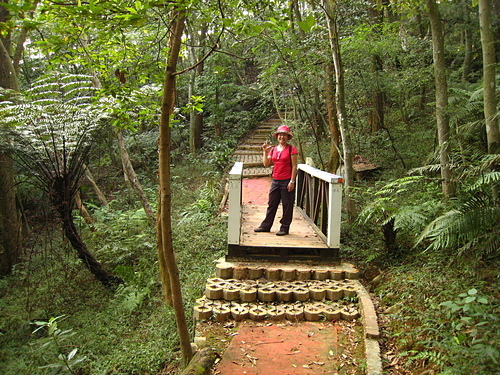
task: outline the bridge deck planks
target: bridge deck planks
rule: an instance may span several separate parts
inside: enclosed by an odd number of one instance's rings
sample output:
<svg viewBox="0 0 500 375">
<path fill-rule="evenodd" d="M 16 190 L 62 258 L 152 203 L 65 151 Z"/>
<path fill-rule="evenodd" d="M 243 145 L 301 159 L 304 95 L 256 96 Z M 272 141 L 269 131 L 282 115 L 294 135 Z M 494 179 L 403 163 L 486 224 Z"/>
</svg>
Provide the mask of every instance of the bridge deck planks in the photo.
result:
<svg viewBox="0 0 500 375">
<path fill-rule="evenodd" d="M 281 216 L 281 205 L 279 208 L 273 227 L 269 233 L 265 232 L 255 233 L 254 229 L 258 227 L 264 218 L 268 206 L 249 204 L 243 206 L 242 222 L 240 240 L 240 246 L 280 248 L 278 247 L 293 247 L 315 249 L 327 249 L 326 245 L 316 232 L 301 214 L 295 209 L 294 215 L 289 234 L 285 236 L 276 236 L 276 232 L 279 230 L 280 226 L 279 220 Z"/>
</svg>

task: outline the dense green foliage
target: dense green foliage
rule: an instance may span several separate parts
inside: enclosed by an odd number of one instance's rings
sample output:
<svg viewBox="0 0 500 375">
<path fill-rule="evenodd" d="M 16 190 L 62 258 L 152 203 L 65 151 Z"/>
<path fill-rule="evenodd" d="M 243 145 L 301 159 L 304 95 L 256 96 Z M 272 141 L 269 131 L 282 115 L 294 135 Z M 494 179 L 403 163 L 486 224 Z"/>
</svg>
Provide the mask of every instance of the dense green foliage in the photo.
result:
<svg viewBox="0 0 500 375">
<path fill-rule="evenodd" d="M 128 282 L 113 294 L 108 291 L 83 268 L 68 244 L 61 237 L 51 224 L 45 229 L 38 226 L 32 228 L 33 242 L 28 250 L 30 262 L 18 266 L 11 276 L 1 281 L 1 300 L 0 371 L 5 374 L 23 373 L 42 374 L 50 370 L 37 367 L 61 362 L 58 356 L 62 351 L 66 356 L 74 349 L 78 349 L 78 355 L 87 357 L 78 366 L 90 374 L 101 374 L 105 372 L 131 373 L 156 372 L 165 364 L 176 360 L 178 345 L 173 313 L 165 307 L 159 282 L 154 230 L 148 224 L 143 210 L 127 202 L 128 196 L 124 190 L 115 198 L 105 208 L 89 207 L 97 222 L 93 232 L 88 231 L 82 221 L 81 227 L 88 245 L 104 264 Z M 176 225 L 174 241 L 185 294 L 186 313 L 191 316 L 194 300 L 201 296 L 204 282 L 213 272 L 213 262 L 225 254 L 226 222 L 214 216 L 214 209 L 208 210 L 187 209 L 195 202 L 206 201 L 217 207 L 218 191 L 193 200 L 193 192 L 206 184 L 209 164 L 197 159 L 174 169 L 174 202 L 178 219 L 184 218 L 183 225 Z M 60 330 L 72 330 L 73 335 L 55 345 L 44 345 L 47 340 L 45 329 L 36 331 L 36 323 L 59 317 L 57 323 Z M 151 189 L 152 200 L 155 194 Z M 188 219 L 196 216 L 196 220 Z"/>
<path fill-rule="evenodd" d="M 10 147 L 22 140 L 16 162 L 16 190 L 19 209 L 23 213 L 24 254 L 10 276 L 0 279 L 0 374 L 44 374 L 67 371 L 77 374 L 150 374 L 177 368 L 179 349 L 173 311 L 164 304 L 158 272 L 155 232 L 129 183 L 124 178 L 114 129 L 123 129 L 130 158 L 150 204 L 156 210 L 157 191 L 159 110 L 171 4 L 152 0 L 111 0 L 63 4 L 47 1 L 2 3 L 13 17 L 0 21 L 0 32 L 22 42 L 23 31 L 28 32 L 19 78 L 21 93 L 1 89 L 2 126 L 21 138 L 3 138 Z M 432 44 L 423 1 L 392 1 L 380 10 L 367 1 L 338 1 L 337 5 L 342 57 L 345 69 L 347 116 L 353 151 L 381 167 L 356 182 L 354 192 L 360 215 L 353 225 L 343 221 L 341 256 L 359 267 L 377 303 L 381 317 L 384 366 L 388 373 L 433 371 L 444 374 L 488 374 L 499 368 L 499 268 L 500 230 L 498 154 L 488 154 L 484 125 L 481 45 L 476 8 L 466 1 L 439 3 L 445 29 L 450 128 L 450 158 L 457 195 L 445 201 L 442 196 L 436 127 Z M 326 73 L 332 60 L 324 11 L 317 2 L 241 1 L 214 2 L 186 1 L 189 20 L 178 69 L 187 71 L 178 75 L 171 141 L 174 245 L 181 275 L 186 313 L 191 322 L 192 304 L 201 294 L 205 279 L 214 273 L 214 261 L 226 254 L 226 218 L 217 214 L 233 149 L 258 121 L 278 112 L 292 129 L 296 147 L 323 169 L 332 150 L 325 93 L 330 78 Z M 74 215 L 83 243 L 107 269 L 127 282 L 113 291 L 105 288 L 85 269 L 61 231 L 46 194 L 60 158 L 71 157 L 73 144 L 85 140 L 85 162 L 109 203 L 104 205 L 86 178 L 74 185 L 94 222 L 88 225 L 76 210 Z M 190 153 L 191 120 L 193 109 L 203 115 L 202 148 Z M 74 130 L 84 117 L 99 133 Z M 374 121 L 377 98 L 382 104 L 383 121 Z M 204 56 L 203 71 L 189 69 Z M 44 172 L 47 185 L 36 187 Z M 23 158 L 27 151 L 33 151 L 29 160 Z"/>
</svg>

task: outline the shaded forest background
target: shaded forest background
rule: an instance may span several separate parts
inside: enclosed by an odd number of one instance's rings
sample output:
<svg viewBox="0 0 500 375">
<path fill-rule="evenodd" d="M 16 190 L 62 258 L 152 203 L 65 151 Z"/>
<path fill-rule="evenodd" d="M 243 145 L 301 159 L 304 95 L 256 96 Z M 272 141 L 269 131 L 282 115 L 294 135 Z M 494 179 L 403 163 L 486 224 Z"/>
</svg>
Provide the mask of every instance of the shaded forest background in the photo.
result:
<svg viewBox="0 0 500 375">
<path fill-rule="evenodd" d="M 383 364 L 387 374 L 492 374 L 499 367 L 499 288 L 498 257 L 500 245 L 498 98 L 496 67 L 500 56 L 498 5 L 491 1 L 287 1 L 164 2 L 152 1 L 25 2 L 1 0 L 0 5 L 0 102 L 2 138 L 0 161 L 0 370 L 3 374 L 43 374 L 62 371 L 78 374 L 171 374 L 183 367 L 174 309 L 165 303 L 165 271 L 158 253 L 159 182 L 159 128 L 166 67 L 175 40 L 180 41 L 173 105 L 168 107 L 172 238 L 189 334 L 193 334 L 192 308 L 217 260 L 226 253 L 227 218 L 220 208 L 233 149 L 259 121 L 278 114 L 292 129 L 301 160 L 310 157 L 318 168 L 354 177 L 346 183 L 341 240 L 341 258 L 358 266 L 380 312 Z M 351 165 L 356 156 L 379 166 L 371 175 L 353 175 Z M 186 17 L 182 36 L 174 34 L 179 14 Z"/>
</svg>

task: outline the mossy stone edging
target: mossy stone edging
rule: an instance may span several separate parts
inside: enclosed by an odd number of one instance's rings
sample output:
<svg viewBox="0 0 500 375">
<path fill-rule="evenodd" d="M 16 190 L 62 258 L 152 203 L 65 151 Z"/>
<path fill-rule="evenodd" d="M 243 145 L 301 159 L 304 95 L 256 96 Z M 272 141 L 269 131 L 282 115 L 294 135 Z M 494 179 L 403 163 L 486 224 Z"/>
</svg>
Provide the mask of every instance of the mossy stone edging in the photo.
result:
<svg viewBox="0 0 500 375">
<path fill-rule="evenodd" d="M 366 366 L 366 375 L 380 375 L 383 373 L 382 368 L 382 364 L 380 352 L 380 346 L 378 340 L 380 337 L 380 332 L 375 308 L 368 292 L 360 282 L 356 280 L 355 283 L 358 294 L 358 300 L 362 316 L 364 335 L 365 348 Z"/>
</svg>

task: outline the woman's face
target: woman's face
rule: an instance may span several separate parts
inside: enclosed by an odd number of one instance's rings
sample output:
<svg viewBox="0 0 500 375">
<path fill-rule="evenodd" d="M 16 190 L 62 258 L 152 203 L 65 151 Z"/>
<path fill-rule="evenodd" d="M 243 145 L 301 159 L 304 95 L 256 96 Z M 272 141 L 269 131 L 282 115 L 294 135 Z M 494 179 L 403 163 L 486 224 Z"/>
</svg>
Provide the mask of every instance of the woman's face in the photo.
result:
<svg viewBox="0 0 500 375">
<path fill-rule="evenodd" d="M 287 143 L 289 138 L 288 134 L 284 133 L 278 133 L 277 135 L 277 139 L 280 144 L 285 144 Z"/>
</svg>

